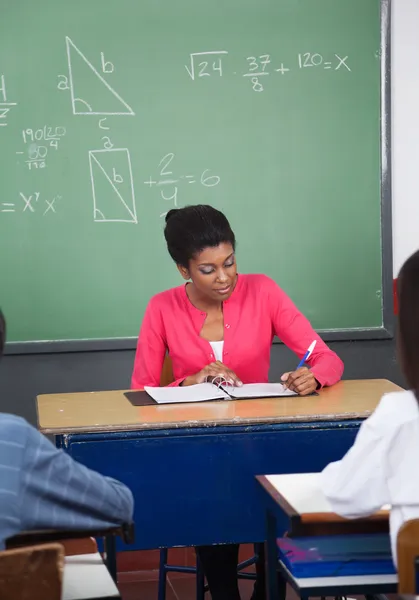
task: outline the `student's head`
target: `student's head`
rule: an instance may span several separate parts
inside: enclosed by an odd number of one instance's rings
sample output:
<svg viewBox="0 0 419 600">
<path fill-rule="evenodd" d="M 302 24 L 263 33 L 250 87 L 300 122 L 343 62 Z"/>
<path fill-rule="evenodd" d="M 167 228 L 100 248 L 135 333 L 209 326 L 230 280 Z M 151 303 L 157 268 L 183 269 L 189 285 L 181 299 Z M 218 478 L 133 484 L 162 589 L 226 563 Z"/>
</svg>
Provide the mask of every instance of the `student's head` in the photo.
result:
<svg viewBox="0 0 419 600">
<path fill-rule="evenodd" d="M 398 342 L 401 361 L 403 371 L 410 389 L 414 390 L 419 402 L 419 250 L 404 263 L 404 264 L 399 274 L 398 283 L 399 317 L 399 338 Z"/>
<path fill-rule="evenodd" d="M 1 310 L 0 311 L 0 359 L 1 357 L 4 349 L 6 334 L 6 325 L 4 316 Z"/>
<path fill-rule="evenodd" d="M 170 255 L 176 264 L 182 276 L 186 280 L 191 279 L 197 290 L 204 296 L 214 300 L 226 300 L 232 293 L 236 279 L 237 269 L 235 259 L 235 236 L 226 217 L 223 213 L 208 205 L 194 205 L 179 209 L 170 210 L 166 215 L 165 237 Z"/>
</svg>

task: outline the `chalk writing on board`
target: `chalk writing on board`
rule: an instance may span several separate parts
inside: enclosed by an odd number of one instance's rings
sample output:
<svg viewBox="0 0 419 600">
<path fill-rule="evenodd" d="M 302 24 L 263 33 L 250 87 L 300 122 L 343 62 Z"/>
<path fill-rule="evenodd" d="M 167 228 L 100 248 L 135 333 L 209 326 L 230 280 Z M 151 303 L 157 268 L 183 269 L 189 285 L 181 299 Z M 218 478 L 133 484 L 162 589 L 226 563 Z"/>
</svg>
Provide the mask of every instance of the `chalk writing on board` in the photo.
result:
<svg viewBox="0 0 419 600">
<path fill-rule="evenodd" d="M 20 196 L 23 201 L 24 205 L 23 208 L 23 212 L 29 211 L 30 212 L 35 212 L 35 208 L 33 203 L 31 202 L 37 203 L 39 199 L 40 194 L 39 192 L 35 192 L 35 193 L 29 196 L 25 196 L 22 192 L 20 192 Z"/>
<path fill-rule="evenodd" d="M 113 149 L 114 145 L 111 141 L 109 137 L 110 136 L 104 136 L 100 139 L 102 139 L 104 147 L 104 149 L 109 150 Z"/>
<path fill-rule="evenodd" d="M 193 81 L 197 77 L 207 77 L 218 74 L 221 78 L 223 74 L 222 63 L 222 56 L 229 53 L 226 51 L 222 50 L 220 51 L 212 51 L 193 53 L 190 54 L 190 64 L 184 66 L 187 72 Z"/>
<path fill-rule="evenodd" d="M 8 125 L 7 120 L 8 113 L 10 112 L 11 108 L 18 104 L 15 102 L 9 102 L 7 98 L 6 87 L 6 83 L 4 74 L 0 74 L 0 127 L 5 127 Z"/>
<path fill-rule="evenodd" d="M 58 151 L 59 142 L 66 134 L 66 128 L 62 126 L 52 127 L 44 125 L 46 126 L 37 129 L 29 128 L 22 130 L 22 138 L 29 159 L 25 161 L 29 170 L 36 169 L 42 169 L 46 167 L 46 161 L 49 148 L 52 148 Z M 25 153 L 20 151 L 15 154 L 23 154 Z"/>
<path fill-rule="evenodd" d="M 3 202 L 1 206 L 3 207 L 0 209 L 2 213 L 12 213 L 16 212 L 15 209 L 15 203 L 5 203 Z"/>
<path fill-rule="evenodd" d="M 58 90 L 70 90 L 72 110 L 74 115 L 136 115 L 129 105 L 87 58 L 68 36 L 66 36 L 66 48 L 68 68 L 68 75 L 58 75 Z M 104 53 L 100 52 L 103 74 L 112 74 L 115 69 L 114 64 L 105 60 Z M 99 91 L 100 103 L 96 99 Z"/>
<path fill-rule="evenodd" d="M 211 173 L 209 169 L 203 170 L 197 178 L 194 174 L 186 174 L 178 176 L 174 175 L 171 165 L 175 158 L 174 152 L 169 152 L 161 159 L 158 166 L 159 170 L 159 176 L 154 179 L 150 174 L 150 179 L 143 183 L 149 186 L 150 190 L 154 186 L 159 189 L 161 199 L 167 202 L 171 202 L 175 209 L 178 205 L 178 193 L 179 185 L 184 184 L 193 184 L 198 183 L 206 187 L 214 187 L 220 183 L 220 177 Z M 160 213 L 160 217 L 165 217 L 168 211 Z"/>
<path fill-rule="evenodd" d="M 135 194 L 130 153 L 127 148 L 113 148 L 109 150 L 101 149 L 89 151 L 89 161 L 93 200 L 93 217 L 95 222 L 103 222 L 138 223 L 136 209 Z"/>
<path fill-rule="evenodd" d="M 110 130 L 110 127 L 106 125 L 105 124 L 105 123 L 107 120 L 106 116 L 105 118 L 100 119 L 98 123 L 99 128 L 103 130 Z"/>
<path fill-rule="evenodd" d="M 63 196 L 57 195 L 52 198 L 41 198 L 40 192 L 34 192 L 30 194 L 19 192 L 19 200 L 15 202 L 2 202 L 0 205 L 0 213 L 23 213 L 32 214 L 37 212 L 44 216 L 50 213 L 56 214 L 57 210 L 57 205 Z"/>
<path fill-rule="evenodd" d="M 335 53 L 333 60 L 327 60 L 320 54 L 307 52 L 297 54 L 298 69 L 303 69 L 315 67 L 333 71 L 345 70 L 351 72 L 351 69 L 348 64 L 348 56 L 341 56 Z M 262 82 L 259 78 L 270 74 L 268 67 L 272 62 L 270 54 L 265 54 L 257 57 L 251 56 L 246 58 L 248 65 L 248 72 L 244 73 L 242 77 L 249 77 L 252 84 L 252 89 L 257 92 L 262 92 L 264 89 Z M 291 67 L 285 65 L 281 62 L 279 67 L 273 66 L 273 73 L 284 75 L 291 71 Z"/>
<path fill-rule="evenodd" d="M 103 52 L 100 53 L 101 57 L 101 60 L 102 72 L 106 74 L 107 73 L 113 73 L 115 69 L 114 65 L 112 62 L 108 61 L 105 60 L 105 56 Z"/>
<path fill-rule="evenodd" d="M 50 146 L 57 149 L 59 140 L 66 135 L 66 129 L 64 126 L 52 127 L 44 125 L 46 126 L 35 130 L 30 128 L 22 130 L 22 137 L 25 144 L 29 142 L 41 141 L 50 142 Z"/>
<path fill-rule="evenodd" d="M 248 73 L 245 73 L 244 76 L 260 76 L 269 74 L 266 70 L 271 61 L 270 58 L 270 54 L 262 55 L 258 57 L 250 56 L 245 59 L 248 63 Z"/>
<path fill-rule="evenodd" d="M 29 170 L 36 169 L 42 169 L 46 167 L 46 158 L 48 151 L 47 147 L 45 146 L 34 144 L 30 144 L 28 151 L 28 159 L 29 160 L 25 161 L 29 169 Z"/>
<path fill-rule="evenodd" d="M 298 62 L 299 68 L 318 67 L 323 66 L 324 69 L 332 69 L 336 71 L 342 69 L 351 72 L 351 69 L 348 65 L 348 56 L 341 57 L 337 54 L 334 54 L 334 62 L 330 61 L 325 61 L 323 56 L 318 53 L 313 53 L 307 52 L 303 54 L 298 54 Z"/>
<path fill-rule="evenodd" d="M 322 70 L 351 72 L 348 55 L 334 53 L 327 56 L 314 52 L 297 53 L 289 63 L 277 61 L 269 54 L 264 54 L 246 57 L 247 71 L 242 73 L 243 77 L 249 79 L 253 91 L 258 92 L 264 91 L 264 80 L 267 76 L 276 74 L 283 76 L 289 74 L 293 69 L 302 70 L 315 67 Z M 223 58 L 229 52 L 224 50 L 190 53 L 190 65 L 185 65 L 186 70 L 193 82 L 204 77 L 230 75 L 234 75 L 238 73 L 225 73 Z"/>
<path fill-rule="evenodd" d="M 269 75 L 268 66 L 271 62 L 270 54 L 265 54 L 257 57 L 253 56 L 250 56 L 246 58 L 248 68 L 248 72 L 244 73 L 242 77 L 249 77 L 252 85 L 252 89 L 256 92 L 261 92 L 265 89 L 258 77 Z M 283 75 L 291 70 L 281 63 L 280 68 L 275 68 L 275 72 L 279 72 Z"/>
</svg>

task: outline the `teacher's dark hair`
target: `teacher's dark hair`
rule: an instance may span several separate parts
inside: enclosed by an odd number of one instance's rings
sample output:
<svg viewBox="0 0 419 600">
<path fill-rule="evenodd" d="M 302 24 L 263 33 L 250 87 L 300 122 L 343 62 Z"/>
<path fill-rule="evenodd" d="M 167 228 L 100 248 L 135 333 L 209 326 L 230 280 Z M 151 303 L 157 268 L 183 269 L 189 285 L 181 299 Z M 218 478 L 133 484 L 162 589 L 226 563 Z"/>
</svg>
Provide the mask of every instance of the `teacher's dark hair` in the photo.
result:
<svg viewBox="0 0 419 600">
<path fill-rule="evenodd" d="M 0 359 L 2 355 L 3 354 L 6 336 L 6 324 L 4 316 L 1 310 L 0 311 Z"/>
<path fill-rule="evenodd" d="M 406 378 L 409 388 L 415 392 L 417 400 L 419 401 L 419 251 L 416 251 L 404 264 L 399 274 L 398 281 L 398 291 L 399 313 L 398 325 L 399 331 L 398 348 L 403 372 Z"/>
<path fill-rule="evenodd" d="M 230 243 L 235 250 L 235 236 L 225 215 L 216 209 L 208 205 L 193 205 L 178 209 L 172 209 L 167 213 L 164 233 L 169 253 L 176 264 L 188 268 L 190 260 L 207 247 L 216 247 L 223 243 Z"/>
</svg>

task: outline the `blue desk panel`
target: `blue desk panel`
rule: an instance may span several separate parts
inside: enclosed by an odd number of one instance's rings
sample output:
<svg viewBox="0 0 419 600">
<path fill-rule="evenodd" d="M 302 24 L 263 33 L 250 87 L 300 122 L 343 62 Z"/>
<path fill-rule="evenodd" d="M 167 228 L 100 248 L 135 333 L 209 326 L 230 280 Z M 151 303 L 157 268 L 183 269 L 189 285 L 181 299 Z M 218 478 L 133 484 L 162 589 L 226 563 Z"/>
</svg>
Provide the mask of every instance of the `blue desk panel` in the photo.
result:
<svg viewBox="0 0 419 600">
<path fill-rule="evenodd" d="M 265 516 L 261 501 L 259 485 L 253 477 L 257 474 L 315 472 L 321 470 L 329 461 L 340 459 L 353 443 L 361 420 L 306 423 L 294 423 L 239 426 L 189 427 L 159 430 L 62 435 L 57 437 L 57 444 L 77 460 L 95 470 L 121 480 L 132 489 L 135 499 L 135 544 L 131 546 L 119 546 L 121 550 L 150 549 L 162 547 L 205 545 L 211 543 L 256 542 L 265 540 Z M 286 518 L 280 524 L 285 531 Z"/>
</svg>

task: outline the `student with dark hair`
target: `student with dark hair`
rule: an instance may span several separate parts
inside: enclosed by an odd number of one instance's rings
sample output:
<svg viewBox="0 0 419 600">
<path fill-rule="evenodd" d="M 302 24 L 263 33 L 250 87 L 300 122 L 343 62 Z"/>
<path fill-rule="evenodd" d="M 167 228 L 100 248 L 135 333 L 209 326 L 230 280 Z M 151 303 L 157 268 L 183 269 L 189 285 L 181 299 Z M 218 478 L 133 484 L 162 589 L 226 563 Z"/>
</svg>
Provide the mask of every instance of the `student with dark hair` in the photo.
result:
<svg viewBox="0 0 419 600">
<path fill-rule="evenodd" d="M 133 498 L 129 489 L 121 483 L 108 477 L 103 476 L 74 461 L 69 455 L 58 449 L 46 438 L 23 419 L 13 415 L 0 413 L 0 549 L 4 548 L 4 541 L 22 531 L 45 529 L 98 529 L 131 522 L 133 511 Z M 0 358 L 3 352 L 6 334 L 6 322 L 0 310 Z"/>
<path fill-rule="evenodd" d="M 225 215 L 211 206 L 197 205 L 169 211 L 164 232 L 168 250 L 186 284 L 159 294 L 151 299 L 145 313 L 139 337 L 131 385 L 133 389 L 159 385 L 164 358 L 167 351 L 171 357 L 176 386 L 191 386 L 217 376 L 223 376 L 236 386 L 242 383 L 264 383 L 268 381 L 271 345 L 275 334 L 301 358 L 313 341 L 317 341 L 315 349 L 308 362 L 309 366 L 290 373 L 284 373 L 282 379 L 288 387 L 302 395 L 308 395 L 320 387 L 336 383 L 342 376 L 343 364 L 314 331 L 309 322 L 299 311 L 282 289 L 267 276 L 238 274 L 235 253 L 236 242 L 234 233 Z M 197 548 L 207 579 L 213 600 L 235 600 L 239 598 L 237 579 L 238 544 Z M 254 598 L 264 598 L 263 569 L 259 566 Z"/>
<path fill-rule="evenodd" d="M 419 518 L 419 478 L 417 474 L 417 466 L 419 461 L 419 258 L 419 250 L 407 260 L 401 269 L 398 280 L 399 290 L 398 346 L 400 363 L 408 385 L 409 390 L 385 394 L 373 414 L 362 424 L 353 446 L 340 461 L 329 464 L 324 470 L 321 476 L 322 488 L 336 513 L 348 518 L 362 517 L 372 514 L 387 504 L 391 505 L 390 530 L 393 558 L 396 564 L 396 542 L 399 529 L 405 521 Z"/>
</svg>

